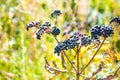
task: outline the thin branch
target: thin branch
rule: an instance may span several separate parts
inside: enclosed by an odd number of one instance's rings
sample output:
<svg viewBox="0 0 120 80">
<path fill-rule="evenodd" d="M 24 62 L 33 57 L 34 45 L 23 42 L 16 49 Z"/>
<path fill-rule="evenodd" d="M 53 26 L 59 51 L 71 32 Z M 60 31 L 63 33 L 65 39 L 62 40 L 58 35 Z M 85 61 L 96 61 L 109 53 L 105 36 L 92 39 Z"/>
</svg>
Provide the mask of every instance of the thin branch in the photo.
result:
<svg viewBox="0 0 120 80">
<path fill-rule="evenodd" d="M 81 71 L 79 74 L 80 76 L 82 73 L 89 65 L 93 60 L 96 55 L 102 46 L 104 42 L 106 39 L 105 37 L 104 39 L 95 53 L 88 63 Z"/>
</svg>

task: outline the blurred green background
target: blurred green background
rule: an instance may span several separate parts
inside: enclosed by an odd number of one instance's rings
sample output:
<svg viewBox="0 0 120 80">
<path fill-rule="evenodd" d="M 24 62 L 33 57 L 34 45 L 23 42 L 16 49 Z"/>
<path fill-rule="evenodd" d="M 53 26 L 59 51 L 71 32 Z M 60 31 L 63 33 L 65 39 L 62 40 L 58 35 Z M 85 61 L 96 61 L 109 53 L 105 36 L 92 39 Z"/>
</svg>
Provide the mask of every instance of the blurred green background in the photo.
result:
<svg viewBox="0 0 120 80">
<path fill-rule="evenodd" d="M 53 60 L 54 61 L 59 65 L 60 69 L 64 70 L 63 69 L 61 63 L 60 57 L 53 53 L 54 49 L 57 44 L 52 35 L 46 35 L 46 34 L 42 36 L 41 40 L 36 40 L 35 35 L 36 29 L 34 28 L 28 31 L 26 31 L 26 26 L 29 22 L 34 21 L 40 21 L 44 23 L 44 22 L 48 21 L 52 23 L 53 26 L 55 20 L 50 17 L 50 13 L 54 10 L 56 9 L 60 9 L 62 11 L 62 15 L 58 17 L 58 22 L 57 26 L 61 29 L 61 34 L 57 38 L 61 41 L 65 39 L 67 37 L 62 37 L 62 27 L 65 22 L 75 23 L 79 23 L 80 24 L 82 28 L 78 29 L 79 28 L 74 25 L 72 27 L 72 31 L 89 32 L 89 30 L 93 25 L 98 24 L 102 25 L 107 24 L 109 24 L 110 19 L 116 16 L 120 16 L 120 0 L 0 0 L 0 80 L 54 80 L 72 80 L 72 78 L 75 78 L 75 74 L 71 73 L 67 73 L 59 74 L 56 76 L 47 72 L 44 67 L 45 62 L 44 59 L 45 56 L 51 65 Z M 89 77 L 93 71 L 97 69 L 97 67 L 100 63 L 102 60 L 104 63 L 104 67 L 102 71 L 98 74 L 96 75 L 96 79 L 104 77 L 111 74 L 118 68 L 120 61 L 120 26 L 116 26 L 112 25 L 114 28 L 114 35 L 107 39 L 105 43 L 97 55 L 92 64 L 88 67 L 80 78 L 80 80 L 82 80 L 86 77 Z M 92 56 L 94 54 L 95 50 L 89 50 L 85 47 L 83 47 L 80 53 L 81 60 L 80 61 L 80 68 L 82 69 L 87 63 Z M 69 50 L 67 54 L 73 62 L 75 60 L 73 56 L 74 56 L 74 51 L 72 54 Z M 71 65 L 67 62 L 67 69 L 71 71 Z M 120 80 L 120 71 L 118 75 L 118 79 L 117 77 L 116 80 Z"/>
</svg>

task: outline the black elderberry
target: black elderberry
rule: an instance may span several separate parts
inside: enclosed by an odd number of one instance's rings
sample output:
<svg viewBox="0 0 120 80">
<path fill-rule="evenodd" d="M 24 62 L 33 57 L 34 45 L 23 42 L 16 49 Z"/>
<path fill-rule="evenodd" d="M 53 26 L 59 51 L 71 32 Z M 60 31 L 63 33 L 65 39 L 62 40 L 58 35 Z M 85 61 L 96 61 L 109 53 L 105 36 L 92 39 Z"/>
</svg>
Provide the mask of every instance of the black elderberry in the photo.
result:
<svg viewBox="0 0 120 80">
<path fill-rule="evenodd" d="M 81 46 L 87 45 L 91 44 L 91 38 L 89 36 L 85 36 L 81 38 Z"/>
<path fill-rule="evenodd" d="M 102 26 L 101 29 L 102 36 L 105 37 L 105 38 L 110 36 L 110 35 L 114 33 L 112 27 L 107 25 L 106 26 Z"/>
<path fill-rule="evenodd" d="M 46 22 L 41 26 L 50 26 L 52 25 L 48 22 Z"/>
<path fill-rule="evenodd" d="M 91 35 L 93 36 L 97 36 L 95 35 L 101 36 L 102 35 L 101 32 L 101 26 L 97 25 L 93 26 L 91 30 Z"/>
<path fill-rule="evenodd" d="M 71 36 L 72 41 L 73 40 L 77 40 L 76 41 L 80 39 L 83 35 L 82 33 L 78 32 L 74 32 Z"/>
<path fill-rule="evenodd" d="M 32 22 L 34 21 L 30 22 L 31 23 L 27 24 L 26 29 L 28 32 L 29 28 L 30 28 L 34 27 L 39 26 L 40 22 Z"/>
<path fill-rule="evenodd" d="M 113 17 L 115 18 L 111 19 L 110 23 L 114 22 L 119 24 L 120 26 L 120 18 L 116 17 Z"/>
<path fill-rule="evenodd" d="M 92 27 L 91 32 L 92 39 L 96 39 L 97 41 L 98 37 L 98 36 L 102 36 L 106 38 L 107 37 L 108 37 L 112 34 L 114 33 L 112 27 L 107 25 L 106 26 L 102 26 L 94 25 L 96 26 Z"/>
<path fill-rule="evenodd" d="M 41 38 L 41 36 L 40 35 L 36 35 L 36 38 L 40 40 Z"/>
<path fill-rule="evenodd" d="M 52 30 L 52 34 L 55 35 L 55 36 L 60 34 L 60 32 L 59 28 L 55 27 L 53 27 Z"/>
<path fill-rule="evenodd" d="M 57 9 L 55 10 L 51 13 L 51 17 L 58 16 L 62 14 L 60 10 Z"/>
</svg>

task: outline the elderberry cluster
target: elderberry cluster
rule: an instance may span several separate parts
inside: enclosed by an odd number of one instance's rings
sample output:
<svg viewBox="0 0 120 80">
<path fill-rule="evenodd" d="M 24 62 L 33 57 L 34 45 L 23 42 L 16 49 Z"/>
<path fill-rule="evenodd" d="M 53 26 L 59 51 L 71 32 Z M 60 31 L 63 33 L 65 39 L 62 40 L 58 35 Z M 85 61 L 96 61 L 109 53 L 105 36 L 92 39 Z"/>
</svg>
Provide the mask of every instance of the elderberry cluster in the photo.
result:
<svg viewBox="0 0 120 80">
<path fill-rule="evenodd" d="M 85 36 L 81 33 L 79 32 L 75 32 L 69 37 L 77 41 L 82 37 Z"/>
<path fill-rule="evenodd" d="M 51 23 L 47 22 L 46 22 L 41 26 L 51 26 Z"/>
<path fill-rule="evenodd" d="M 80 41 L 81 41 L 80 44 L 81 46 L 85 46 L 90 45 L 92 41 L 90 36 L 83 36 Z"/>
<path fill-rule="evenodd" d="M 71 49 L 75 47 L 76 45 L 77 47 L 79 43 L 78 43 L 71 39 L 68 39 L 66 40 L 61 43 L 60 43 L 55 47 L 54 52 L 54 53 L 58 53 L 58 57 L 60 52 L 60 51 L 65 50 Z"/>
<path fill-rule="evenodd" d="M 72 34 L 70 38 L 65 40 L 57 45 L 54 50 L 54 53 L 58 53 L 59 56 L 59 53 L 63 50 L 73 49 L 74 48 L 78 46 L 85 46 L 91 44 L 92 41 L 90 36 L 88 36 L 84 35 L 79 32 L 75 32 L 74 34 L 73 32 L 73 36 Z"/>
<path fill-rule="evenodd" d="M 98 36 L 103 36 L 105 38 L 109 37 L 110 35 L 114 33 L 112 27 L 107 25 L 103 26 L 96 25 L 94 26 L 93 26 L 91 30 L 91 34 L 93 39 L 98 39 Z"/>
<path fill-rule="evenodd" d="M 40 22 L 32 22 L 34 21 L 30 22 L 31 23 L 27 24 L 26 29 L 28 32 L 29 28 L 35 27 L 39 27 Z"/>
<path fill-rule="evenodd" d="M 60 34 L 60 32 L 59 27 L 58 29 L 55 25 L 52 29 L 52 32 L 51 33 L 55 36 Z"/>
<path fill-rule="evenodd" d="M 36 37 L 37 39 L 41 39 L 41 35 L 45 33 L 47 33 L 47 30 L 48 32 L 50 28 L 45 26 L 41 26 L 36 33 Z"/>
<path fill-rule="evenodd" d="M 116 17 L 113 17 L 115 18 L 111 19 L 110 23 L 114 22 L 119 24 L 120 26 L 120 18 Z"/>
<path fill-rule="evenodd" d="M 58 16 L 62 14 L 60 10 L 57 9 L 55 10 L 51 13 L 51 17 Z"/>
</svg>

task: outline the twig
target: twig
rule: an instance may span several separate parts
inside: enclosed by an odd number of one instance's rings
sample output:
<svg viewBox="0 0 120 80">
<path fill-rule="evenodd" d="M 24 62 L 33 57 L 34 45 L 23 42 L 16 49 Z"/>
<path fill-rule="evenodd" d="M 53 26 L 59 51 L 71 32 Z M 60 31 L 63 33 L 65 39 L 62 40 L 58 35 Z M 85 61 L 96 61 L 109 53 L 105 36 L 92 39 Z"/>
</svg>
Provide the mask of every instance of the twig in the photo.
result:
<svg viewBox="0 0 120 80">
<path fill-rule="evenodd" d="M 82 73 L 89 65 L 93 60 L 96 55 L 102 46 L 104 42 L 106 39 L 105 37 L 104 39 L 95 53 L 88 63 L 81 71 L 79 74 L 80 76 Z"/>
</svg>

